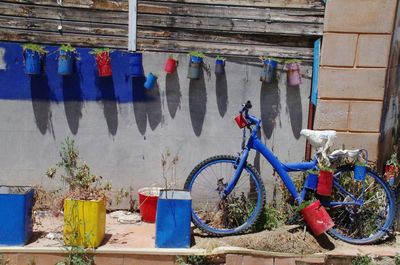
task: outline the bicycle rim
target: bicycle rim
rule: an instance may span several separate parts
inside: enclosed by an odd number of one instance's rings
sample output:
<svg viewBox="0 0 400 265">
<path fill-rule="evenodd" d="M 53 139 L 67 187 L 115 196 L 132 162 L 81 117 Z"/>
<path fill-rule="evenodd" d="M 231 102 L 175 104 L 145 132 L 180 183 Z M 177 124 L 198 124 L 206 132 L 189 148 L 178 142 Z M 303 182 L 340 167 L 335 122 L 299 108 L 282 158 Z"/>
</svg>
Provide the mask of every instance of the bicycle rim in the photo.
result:
<svg viewBox="0 0 400 265">
<path fill-rule="evenodd" d="M 334 190 L 332 196 L 332 201 L 352 203 L 356 200 L 362 201 L 362 205 L 343 205 L 331 206 L 328 211 L 335 224 L 334 228 L 328 231 L 330 234 L 346 242 L 354 244 L 370 244 L 384 237 L 390 229 L 394 219 L 395 211 L 395 205 L 393 197 L 389 188 L 383 180 L 375 173 L 368 169 L 365 180 L 361 182 L 354 179 L 354 167 L 342 167 L 335 175 Z M 340 190 L 340 187 L 347 191 Z"/>
<path fill-rule="evenodd" d="M 196 226 L 205 232 L 217 236 L 237 234 L 249 230 L 258 218 L 265 202 L 265 190 L 256 170 L 247 166 L 244 168 L 241 176 L 233 191 L 225 198 L 221 198 L 219 191 L 225 187 L 229 182 L 235 171 L 235 161 L 233 157 L 227 156 L 221 156 L 208 159 L 199 164 L 192 172 L 188 178 L 185 188 L 191 190 L 192 202 L 192 219 Z"/>
</svg>

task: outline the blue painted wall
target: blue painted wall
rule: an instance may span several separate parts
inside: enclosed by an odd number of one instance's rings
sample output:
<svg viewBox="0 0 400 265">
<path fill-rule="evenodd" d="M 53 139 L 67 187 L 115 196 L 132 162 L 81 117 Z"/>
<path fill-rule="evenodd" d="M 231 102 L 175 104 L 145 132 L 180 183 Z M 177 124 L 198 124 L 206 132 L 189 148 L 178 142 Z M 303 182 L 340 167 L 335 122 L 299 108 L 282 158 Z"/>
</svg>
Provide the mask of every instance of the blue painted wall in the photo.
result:
<svg viewBox="0 0 400 265">
<path fill-rule="evenodd" d="M 91 49 L 85 48 L 78 48 L 80 60 L 76 60 L 74 74 L 69 76 L 62 76 L 57 73 L 58 46 L 46 46 L 46 50 L 49 51 L 45 59 L 44 72 L 40 75 L 34 76 L 30 76 L 24 73 L 24 68 L 23 51 L 21 45 L 17 43 L 0 42 L 0 47 L 5 49 L 4 60 L 6 64 L 6 70 L 0 70 L 0 99 L 19 100 L 46 100 L 58 102 L 61 101 L 87 101 L 110 100 L 116 101 L 122 103 L 131 102 L 143 99 L 144 95 L 144 78 L 132 78 L 128 76 L 128 52 L 117 51 L 111 52 L 111 64 L 113 73 L 112 77 L 99 78 L 97 67 L 94 56 L 89 53 Z"/>
</svg>

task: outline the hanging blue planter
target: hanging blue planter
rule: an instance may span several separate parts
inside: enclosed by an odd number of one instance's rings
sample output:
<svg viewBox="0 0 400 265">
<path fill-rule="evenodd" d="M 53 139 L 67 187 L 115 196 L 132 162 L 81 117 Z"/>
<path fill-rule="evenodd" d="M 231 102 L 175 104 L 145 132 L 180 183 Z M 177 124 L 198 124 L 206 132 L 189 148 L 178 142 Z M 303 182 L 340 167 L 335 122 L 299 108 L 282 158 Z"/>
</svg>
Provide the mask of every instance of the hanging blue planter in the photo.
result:
<svg viewBox="0 0 400 265">
<path fill-rule="evenodd" d="M 41 73 L 41 63 L 42 57 L 40 53 L 39 52 L 28 49 L 26 49 L 25 51 L 24 49 L 25 67 L 25 73 L 31 75 L 37 75 Z"/>
<path fill-rule="evenodd" d="M 199 63 L 199 64 L 203 62 L 203 58 L 198 56 L 190 56 L 190 62 L 195 63 Z"/>
<path fill-rule="evenodd" d="M 146 82 L 144 83 L 144 87 L 149 90 L 153 88 L 156 82 L 157 78 L 158 77 L 151 73 L 149 73 L 146 79 Z"/>
<path fill-rule="evenodd" d="M 364 181 L 366 176 L 367 168 L 365 165 L 355 165 L 354 172 L 354 179 L 358 181 Z"/>
<path fill-rule="evenodd" d="M 59 51 L 58 70 L 58 74 L 63 75 L 69 75 L 73 73 L 74 54 L 73 53 L 68 51 L 61 50 Z"/>
<path fill-rule="evenodd" d="M 269 84 L 273 83 L 276 78 L 276 73 L 278 62 L 274 60 L 270 59 L 266 59 L 265 61 L 264 59 L 264 63 L 260 76 L 260 81 L 265 82 Z"/>
<path fill-rule="evenodd" d="M 129 56 L 129 62 L 128 73 L 133 77 L 144 77 L 144 71 L 142 61 L 142 53 L 130 53 Z"/>
<path fill-rule="evenodd" d="M 185 190 L 161 190 L 158 200 L 156 218 L 156 247 L 163 248 L 190 248 L 191 231 L 190 227 L 191 219 L 191 199 L 190 192 Z"/>
<path fill-rule="evenodd" d="M 306 178 L 305 182 L 304 187 L 311 190 L 316 190 L 318 182 L 318 175 L 313 173 L 309 173 Z"/>
<path fill-rule="evenodd" d="M 225 61 L 220 59 L 217 59 L 215 62 L 215 74 L 218 75 L 224 75 L 225 73 Z"/>
</svg>

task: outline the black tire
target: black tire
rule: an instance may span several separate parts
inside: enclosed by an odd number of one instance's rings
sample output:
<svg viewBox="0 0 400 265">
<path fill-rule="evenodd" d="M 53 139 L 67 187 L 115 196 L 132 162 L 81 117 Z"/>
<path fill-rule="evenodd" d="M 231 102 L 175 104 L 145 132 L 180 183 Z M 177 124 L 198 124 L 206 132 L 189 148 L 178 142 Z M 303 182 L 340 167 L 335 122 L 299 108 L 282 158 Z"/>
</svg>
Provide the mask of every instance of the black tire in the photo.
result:
<svg viewBox="0 0 400 265">
<path fill-rule="evenodd" d="M 232 172 L 234 172 L 237 158 L 229 155 L 221 155 L 210 157 L 199 164 L 192 170 L 185 183 L 184 188 L 190 190 L 192 195 L 192 222 L 205 233 L 215 236 L 222 236 L 240 234 L 252 229 L 258 219 L 263 211 L 265 204 L 265 188 L 258 172 L 252 165 L 246 164 L 244 168 L 240 179 L 232 192 L 223 200 L 219 197 L 217 189 L 213 189 L 214 186 L 208 182 L 200 184 L 195 181 L 200 178 L 204 178 L 212 173 L 206 175 L 206 171 L 210 169 L 213 170 L 212 166 L 219 164 L 222 172 L 222 167 L 226 168 Z M 244 210 L 242 211 L 245 213 L 242 222 L 237 221 L 237 219 L 230 223 L 225 220 L 231 220 L 229 215 L 234 212 L 226 209 L 232 205 L 231 201 L 236 202 L 239 197 L 235 192 L 239 192 L 241 187 L 248 191 L 240 194 L 240 200 L 243 200 L 245 205 L 254 204 L 254 208 L 250 207 L 238 207 L 252 211 L 249 213 Z M 215 171 L 211 171 L 214 176 L 212 179 L 219 183 L 219 179 L 223 179 L 220 183 L 228 183 L 232 174 L 222 174 L 218 176 Z M 215 219 L 219 212 L 223 212 L 219 219 L 224 220 L 217 224 L 213 224 L 214 220 L 210 222 L 208 219 Z M 215 215 L 207 212 L 206 207 L 217 211 Z M 244 173 L 249 175 L 249 188 L 247 188 L 247 184 Z M 198 187 L 205 187 L 202 189 L 207 189 L 207 194 L 202 193 Z M 214 198 L 216 206 L 204 200 L 210 200 Z M 200 216 L 199 212 L 203 212 L 203 217 Z M 217 183 L 215 183 L 215 188 L 218 188 Z M 254 196 L 256 196 L 256 201 L 254 202 Z M 196 193 L 200 193 L 198 197 Z M 236 222 L 238 224 L 231 224 Z M 243 183 L 240 183 L 241 179 Z M 248 216 L 245 216 L 247 212 Z M 244 196 L 247 198 L 242 198 Z M 221 224 L 223 222 L 226 224 Z"/>
</svg>

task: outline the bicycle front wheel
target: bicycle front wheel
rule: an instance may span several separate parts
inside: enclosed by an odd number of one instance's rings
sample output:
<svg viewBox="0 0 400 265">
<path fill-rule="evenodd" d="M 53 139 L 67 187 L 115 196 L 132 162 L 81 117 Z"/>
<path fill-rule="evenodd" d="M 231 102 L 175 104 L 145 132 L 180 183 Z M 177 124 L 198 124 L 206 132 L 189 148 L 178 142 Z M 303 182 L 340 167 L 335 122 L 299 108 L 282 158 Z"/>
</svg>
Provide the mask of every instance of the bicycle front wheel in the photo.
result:
<svg viewBox="0 0 400 265">
<path fill-rule="evenodd" d="M 387 184 L 374 172 L 368 168 L 365 181 L 358 181 L 354 179 L 354 166 L 343 166 L 334 174 L 334 188 L 331 200 L 329 203 L 327 209 L 335 225 L 328 233 L 337 238 L 346 242 L 354 244 L 371 244 L 381 239 L 387 234 L 393 223 L 395 215 L 395 202 L 394 197 Z"/>
<path fill-rule="evenodd" d="M 219 236 L 239 234 L 247 231 L 251 229 L 260 215 L 265 205 L 265 188 L 257 170 L 252 166 L 247 164 L 243 170 L 238 182 L 233 190 L 228 196 L 221 198 L 220 193 L 230 181 L 233 176 L 236 169 L 236 159 L 234 156 L 222 155 L 209 158 L 203 161 L 193 169 L 186 181 L 185 188 L 191 191 L 192 203 L 192 221 L 198 228 L 207 233 L 215 236 Z"/>
</svg>

